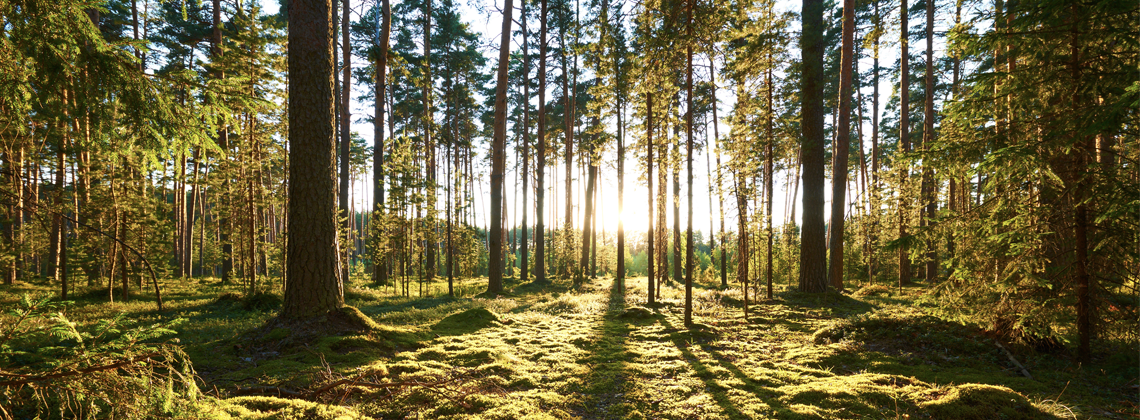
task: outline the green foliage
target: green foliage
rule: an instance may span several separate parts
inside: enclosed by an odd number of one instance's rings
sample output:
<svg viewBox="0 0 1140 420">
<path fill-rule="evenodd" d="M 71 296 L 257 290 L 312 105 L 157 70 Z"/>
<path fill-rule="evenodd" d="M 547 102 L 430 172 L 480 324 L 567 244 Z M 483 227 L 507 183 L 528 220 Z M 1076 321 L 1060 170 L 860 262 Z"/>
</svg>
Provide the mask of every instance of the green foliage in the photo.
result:
<svg viewBox="0 0 1140 420">
<path fill-rule="evenodd" d="M 124 312 L 84 327 L 68 318 L 63 311 L 71 302 L 57 302 L 50 297 L 32 297 L 25 294 L 18 305 L 2 318 L 7 326 L 0 333 L 0 408 L 5 417 L 70 418 L 147 418 L 183 415 L 190 411 L 200 396 L 190 361 L 179 346 L 161 339 L 175 333 L 173 328 L 183 320 L 145 324 L 128 319 Z"/>
</svg>

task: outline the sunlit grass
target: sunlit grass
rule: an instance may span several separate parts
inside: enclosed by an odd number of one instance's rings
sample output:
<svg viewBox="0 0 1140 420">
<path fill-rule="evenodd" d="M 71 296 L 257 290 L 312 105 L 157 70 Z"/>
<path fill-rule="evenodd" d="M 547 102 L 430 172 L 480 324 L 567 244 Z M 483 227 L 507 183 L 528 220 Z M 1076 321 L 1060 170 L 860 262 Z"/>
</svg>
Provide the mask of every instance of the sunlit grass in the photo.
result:
<svg viewBox="0 0 1140 420">
<path fill-rule="evenodd" d="M 978 329 L 941 319 L 907 304 L 914 296 L 869 287 L 851 295 L 807 295 L 777 287 L 777 299 L 757 302 L 753 296 L 746 320 L 741 289 L 694 286 L 694 329 L 683 327 L 683 288 L 664 287 L 659 305 L 648 308 L 644 278 L 628 279 L 623 291 L 609 279 L 597 279 L 574 290 L 566 279 L 544 286 L 508 281 L 508 293 L 492 298 L 481 295 L 486 279 L 463 279 L 455 285 L 462 297 L 446 296 L 446 279 L 436 279 L 421 298 L 413 284 L 411 297 L 398 294 L 403 289 L 355 283 L 346 287 L 346 302 L 381 325 L 372 332 L 299 341 L 284 329 L 265 331 L 261 328 L 277 309 L 257 307 L 244 298 L 217 298 L 225 293 L 241 293 L 238 286 L 218 286 L 216 280 L 166 282 L 167 309 L 160 314 L 146 294 L 125 302 L 106 303 L 105 289 L 79 292 L 69 317 L 87 324 L 123 311 L 141 321 L 187 317 L 178 337 L 195 364 L 204 390 L 220 399 L 203 407 L 221 417 L 255 417 L 276 413 L 298 413 L 315 418 L 391 417 L 456 418 L 905 418 L 1029 418 L 1084 417 L 1128 410 L 1127 374 L 1071 365 L 1027 350 L 1022 357 L 1037 379 L 1020 378 Z M 330 409 L 266 397 L 227 399 L 239 387 L 266 386 L 303 390 L 322 384 L 332 375 L 352 375 L 362 372 L 382 372 L 383 380 L 410 381 L 460 374 L 470 383 L 459 402 L 422 389 L 398 394 L 362 389 L 337 401 L 344 408 Z M 49 293 L 45 286 L 22 284 L 0 294 L 0 302 L 10 303 L 18 293 Z"/>
</svg>

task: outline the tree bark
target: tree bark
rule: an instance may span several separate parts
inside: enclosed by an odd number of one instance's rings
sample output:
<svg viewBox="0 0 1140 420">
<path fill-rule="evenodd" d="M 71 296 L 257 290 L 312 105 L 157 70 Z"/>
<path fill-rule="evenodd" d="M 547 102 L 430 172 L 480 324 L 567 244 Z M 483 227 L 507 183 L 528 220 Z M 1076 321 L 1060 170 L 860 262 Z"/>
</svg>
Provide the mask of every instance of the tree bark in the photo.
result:
<svg viewBox="0 0 1140 420">
<path fill-rule="evenodd" d="M 843 7 L 842 48 L 840 69 L 839 108 L 837 136 L 833 154 L 833 164 L 830 248 L 830 262 L 829 269 L 830 285 L 837 290 L 843 290 L 844 260 L 844 234 L 846 198 L 845 194 L 848 172 L 848 160 L 850 140 L 852 79 L 853 56 L 854 50 L 853 40 L 854 28 L 854 0 L 844 0 Z"/>
<path fill-rule="evenodd" d="M 375 69 L 374 132 L 373 167 L 373 210 L 382 215 L 385 211 L 385 177 L 384 168 L 385 134 L 384 130 L 386 87 L 387 55 L 388 57 L 391 17 L 390 0 L 382 0 L 380 13 L 382 21 L 379 26 L 378 41 L 379 55 L 376 61 Z M 388 268 L 386 262 L 386 255 L 376 255 L 377 261 L 373 261 L 373 281 L 380 285 L 388 285 Z M 386 220 L 375 217 L 373 220 Z"/>
<path fill-rule="evenodd" d="M 546 266 L 544 212 L 546 145 L 546 110 L 545 103 L 546 81 L 547 41 L 547 0 L 541 0 L 540 37 L 540 48 L 538 78 L 538 96 L 539 102 L 538 117 L 535 186 L 536 215 L 535 242 L 535 282 L 546 283 Z"/>
<path fill-rule="evenodd" d="M 686 120 L 687 142 L 686 152 L 687 172 L 687 217 L 685 271 L 685 299 L 684 322 L 687 327 L 692 327 L 692 296 L 694 244 L 693 239 L 693 161 L 692 157 L 693 151 L 693 100 L 692 29 L 693 23 L 692 10 L 694 6 L 694 0 L 689 0 L 687 10 L 686 41 L 686 55 L 687 59 L 686 76 Z"/>
<path fill-rule="evenodd" d="M 802 63 L 803 72 L 801 84 L 802 107 L 801 114 L 803 142 L 801 146 L 804 190 L 803 205 L 803 223 L 801 245 L 799 287 L 804 292 L 825 292 L 827 287 L 824 212 L 824 142 L 823 119 L 823 0 L 803 0 Z"/>
<path fill-rule="evenodd" d="M 503 239 L 501 234 L 503 227 L 502 215 L 503 215 L 502 197 L 505 157 L 506 117 L 510 38 L 512 7 L 512 0 L 504 0 L 502 31 L 497 79 L 494 115 L 494 130 L 492 147 L 491 198 L 491 225 L 489 231 L 489 243 L 490 253 L 488 265 L 488 295 L 502 294 L 503 289 L 502 281 Z"/>
<path fill-rule="evenodd" d="M 646 167 L 647 173 L 646 177 L 648 198 L 647 204 L 648 220 L 648 228 L 646 232 L 647 240 L 647 283 L 648 297 L 647 302 L 651 304 L 655 303 L 655 244 L 654 237 L 656 233 L 654 219 L 653 160 L 653 150 L 655 146 L 653 142 L 653 93 L 647 93 L 646 98 Z"/>
<path fill-rule="evenodd" d="M 933 65 L 933 32 L 935 7 L 933 0 L 927 0 L 926 17 L 926 50 L 925 89 L 923 151 L 929 151 L 931 144 L 935 139 L 934 122 L 936 116 L 934 112 L 934 93 L 935 85 Z M 922 222 L 924 226 L 930 226 L 937 212 L 936 189 L 932 165 L 924 160 L 922 182 L 922 195 L 926 205 L 925 216 Z M 927 240 L 927 248 L 925 274 L 928 285 L 933 284 L 937 277 L 938 269 L 937 255 L 933 240 Z"/>
<path fill-rule="evenodd" d="M 526 10 L 526 0 L 521 0 L 520 4 L 521 10 L 521 25 L 523 36 L 523 69 L 524 73 L 523 82 L 523 123 L 522 160 L 522 190 L 521 233 L 520 272 L 519 281 L 524 282 L 529 279 L 529 257 L 528 210 L 527 205 L 528 197 L 530 140 L 529 132 L 530 122 L 530 78 L 529 34 L 527 28 L 528 16 Z"/>
<path fill-rule="evenodd" d="M 908 35 L 908 13 L 907 0 L 901 0 L 900 10 L 901 16 L 901 27 L 900 41 L 901 45 L 900 62 L 900 117 L 899 124 L 901 149 L 895 160 L 900 176 L 900 181 L 898 195 L 898 235 L 900 239 L 906 236 L 906 214 L 909 208 L 908 201 L 904 193 L 904 188 L 908 175 L 908 170 L 905 165 L 900 162 L 904 154 L 910 152 L 909 129 L 909 74 Z M 911 277 L 911 264 L 907 250 L 905 246 L 899 248 L 898 255 L 899 277 L 899 287 L 909 284 Z"/>
<path fill-rule="evenodd" d="M 332 59 L 332 0 L 295 0 L 290 6 L 288 40 L 289 143 L 289 199 L 286 290 L 281 315 L 287 318 L 300 318 L 318 315 L 343 306 L 343 284 L 337 261 L 336 207 L 334 200 L 336 185 L 335 176 L 333 82 L 334 63 Z"/>
<path fill-rule="evenodd" d="M 341 230 L 347 233 L 346 238 L 351 238 L 351 222 L 354 216 L 351 211 L 349 200 L 351 176 L 350 172 L 351 154 L 351 113 L 350 109 L 351 89 L 351 59 L 350 28 L 350 0 L 342 0 L 342 17 L 341 22 L 342 48 L 342 68 L 340 100 L 340 159 L 340 185 L 339 202 L 341 222 Z M 344 281 L 349 281 L 350 260 L 348 256 L 351 239 L 347 239 L 342 254 L 342 272 L 341 276 Z"/>
</svg>

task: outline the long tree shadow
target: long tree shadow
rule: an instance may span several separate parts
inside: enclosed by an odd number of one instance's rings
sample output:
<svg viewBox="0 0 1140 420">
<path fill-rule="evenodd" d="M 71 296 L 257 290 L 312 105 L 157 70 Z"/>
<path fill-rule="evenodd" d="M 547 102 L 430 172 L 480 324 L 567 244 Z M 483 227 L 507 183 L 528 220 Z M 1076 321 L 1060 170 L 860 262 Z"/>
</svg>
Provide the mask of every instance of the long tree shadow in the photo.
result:
<svg viewBox="0 0 1140 420">
<path fill-rule="evenodd" d="M 725 356 L 707 348 L 705 349 L 714 357 L 709 357 L 714 360 L 723 368 L 731 372 L 734 377 L 745 385 L 744 387 L 732 387 L 723 385 L 716 380 L 717 375 L 689 348 L 693 345 L 693 334 L 687 329 L 678 330 L 666 319 L 661 319 L 662 324 L 671 330 L 677 330 L 670 335 L 670 339 L 674 345 L 678 349 L 697 377 L 701 379 L 709 394 L 721 409 L 731 418 L 746 419 L 754 417 L 745 413 L 729 398 L 728 393 L 731 389 L 739 389 L 750 393 L 771 409 L 778 412 L 784 407 L 775 395 L 762 392 L 760 388 L 764 386 L 770 386 L 775 384 L 762 384 L 757 380 L 746 375 L 740 368 L 729 362 Z"/>
<path fill-rule="evenodd" d="M 661 317 L 641 307 L 628 308 L 624 289 L 619 282 L 614 281 L 609 290 L 606 310 L 602 317 L 599 334 L 596 340 L 583 344 L 584 349 L 591 355 L 582 361 L 591 367 L 591 371 L 582 379 L 580 392 L 586 397 L 580 413 L 584 418 L 620 418 L 641 417 L 634 414 L 640 408 L 625 397 L 630 391 L 630 379 L 628 339 L 633 330 L 628 322 L 657 321 Z"/>
</svg>

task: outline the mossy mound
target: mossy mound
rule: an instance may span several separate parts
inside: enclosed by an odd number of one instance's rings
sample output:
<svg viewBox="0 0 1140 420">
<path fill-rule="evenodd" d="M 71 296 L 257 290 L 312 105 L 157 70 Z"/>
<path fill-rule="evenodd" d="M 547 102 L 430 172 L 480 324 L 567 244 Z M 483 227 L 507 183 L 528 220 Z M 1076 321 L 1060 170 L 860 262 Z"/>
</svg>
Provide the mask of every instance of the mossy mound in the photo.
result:
<svg viewBox="0 0 1140 420">
<path fill-rule="evenodd" d="M 946 358 L 961 357 L 974 357 L 991 351 L 992 347 L 985 342 L 985 337 L 980 329 L 926 315 L 917 309 L 897 307 L 891 307 L 839 320 L 816 330 L 812 336 L 812 342 L 817 345 L 836 343 L 846 340 L 856 343 L 866 350 L 877 351 L 887 354 L 913 353 Z"/>
<path fill-rule="evenodd" d="M 884 285 L 876 285 L 868 285 L 852 292 L 852 296 L 860 297 L 873 296 L 884 296 L 882 295 L 890 296 L 892 293 L 892 289 Z"/>
<path fill-rule="evenodd" d="M 432 332 L 439 335 L 457 335 L 468 334 L 490 326 L 496 325 L 500 322 L 499 317 L 494 313 L 483 307 L 476 307 L 447 316 L 430 328 Z"/>
<path fill-rule="evenodd" d="M 1004 419 L 1031 419 L 1054 418 L 1050 415 L 1042 412 L 1035 407 L 1022 395 L 1006 387 L 980 384 L 964 384 L 956 386 L 941 388 L 934 399 L 917 405 L 935 419 L 979 420 L 999 418 Z"/>
<path fill-rule="evenodd" d="M 346 420 L 367 419 L 371 418 L 360 414 L 353 410 L 342 406 L 316 403 L 303 400 L 256 396 L 258 397 L 237 397 L 215 402 L 217 406 L 209 407 L 203 407 L 202 414 L 208 414 L 210 418 L 221 419 L 293 420 Z"/>
<path fill-rule="evenodd" d="M 634 306 L 629 308 L 628 308 L 619 315 L 620 318 L 629 319 L 636 319 L 640 320 L 649 319 L 657 315 L 652 311 L 646 308 L 638 306 Z"/>
</svg>

